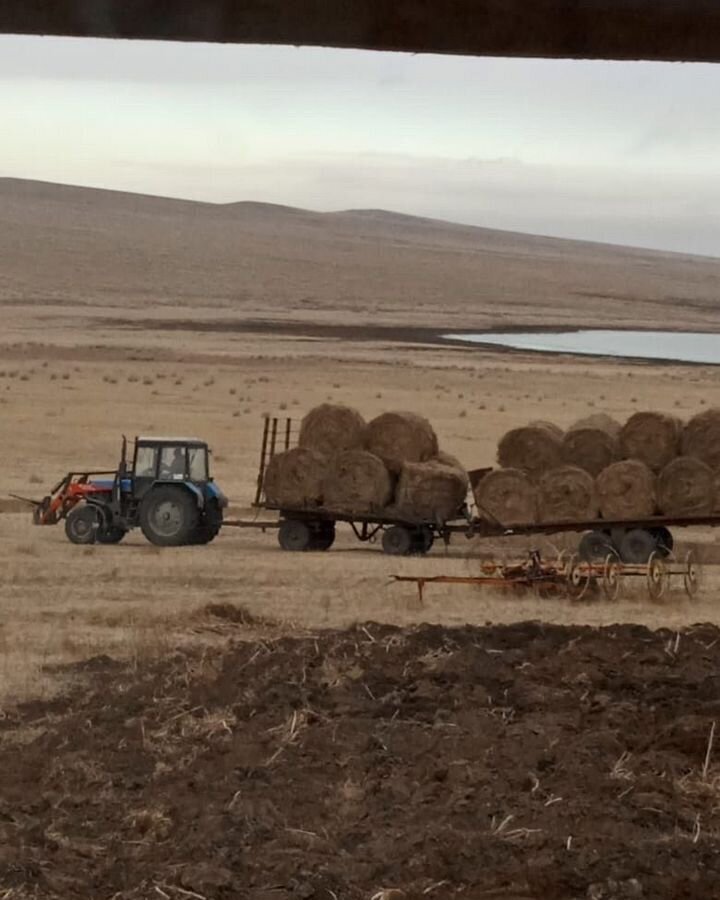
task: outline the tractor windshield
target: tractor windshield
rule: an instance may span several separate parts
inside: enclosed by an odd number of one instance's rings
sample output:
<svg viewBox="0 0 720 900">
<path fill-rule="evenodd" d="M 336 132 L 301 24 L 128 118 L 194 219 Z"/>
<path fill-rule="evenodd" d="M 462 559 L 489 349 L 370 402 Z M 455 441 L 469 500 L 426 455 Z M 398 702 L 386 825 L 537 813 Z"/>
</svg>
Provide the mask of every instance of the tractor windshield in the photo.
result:
<svg viewBox="0 0 720 900">
<path fill-rule="evenodd" d="M 207 447 L 190 447 L 188 450 L 190 480 L 194 482 L 204 482 L 208 480 L 208 470 Z"/>
</svg>

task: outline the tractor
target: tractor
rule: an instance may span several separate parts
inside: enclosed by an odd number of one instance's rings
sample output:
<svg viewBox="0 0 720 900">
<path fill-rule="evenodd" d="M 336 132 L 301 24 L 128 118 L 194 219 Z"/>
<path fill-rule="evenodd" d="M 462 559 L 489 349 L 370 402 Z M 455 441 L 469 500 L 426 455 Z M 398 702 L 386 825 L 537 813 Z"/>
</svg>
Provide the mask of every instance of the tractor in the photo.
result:
<svg viewBox="0 0 720 900">
<path fill-rule="evenodd" d="M 53 524 L 64 518 L 66 536 L 74 544 L 119 543 L 131 529 L 139 527 L 148 541 L 159 546 L 201 545 L 211 542 L 220 531 L 227 499 L 209 475 L 209 450 L 206 443 L 197 439 L 154 437 L 136 437 L 129 461 L 127 442 L 123 437 L 120 464 L 115 472 L 102 473 L 98 472 L 68 473 L 34 509 L 35 524 Z"/>
</svg>

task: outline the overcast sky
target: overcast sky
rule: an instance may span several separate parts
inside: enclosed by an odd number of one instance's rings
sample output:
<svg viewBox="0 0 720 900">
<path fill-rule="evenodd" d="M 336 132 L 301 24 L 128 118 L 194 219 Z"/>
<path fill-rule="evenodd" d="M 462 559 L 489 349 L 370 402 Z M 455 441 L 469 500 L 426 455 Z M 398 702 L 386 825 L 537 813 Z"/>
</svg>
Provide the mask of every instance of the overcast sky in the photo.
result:
<svg viewBox="0 0 720 900">
<path fill-rule="evenodd" d="M 3 124 L 0 140 L 0 174 L 221 202 L 249 199 L 321 209 L 382 208 L 492 227 L 720 255 L 720 65 L 482 59 L 299 48 L 88 40 L 0 36 L 0 96 Z"/>
</svg>

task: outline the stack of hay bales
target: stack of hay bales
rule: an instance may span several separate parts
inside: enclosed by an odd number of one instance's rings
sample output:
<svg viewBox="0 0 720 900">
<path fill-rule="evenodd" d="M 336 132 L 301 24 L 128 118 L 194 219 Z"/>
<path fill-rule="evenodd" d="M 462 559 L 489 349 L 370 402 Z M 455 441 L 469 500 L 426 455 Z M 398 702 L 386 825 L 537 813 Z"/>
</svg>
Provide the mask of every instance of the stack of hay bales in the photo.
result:
<svg viewBox="0 0 720 900">
<path fill-rule="evenodd" d="M 644 519 L 656 515 L 683 517 L 703 516 L 720 511 L 720 409 L 712 409 L 696 415 L 685 425 L 675 416 L 653 411 L 636 412 L 623 425 L 604 413 L 575 422 L 565 433 L 551 423 L 537 422 L 509 431 L 498 443 L 498 457 L 501 468 L 486 475 L 473 489 L 480 517 L 510 526 L 553 522 Z"/>
<path fill-rule="evenodd" d="M 594 479 L 604 469 L 620 458 L 619 439 L 621 428 L 620 424 L 608 415 L 601 413 L 579 420 L 568 429 L 562 439 L 562 456 L 565 463 L 586 470 Z"/>
<path fill-rule="evenodd" d="M 442 523 L 457 516 L 466 499 L 469 477 L 457 460 L 440 452 L 436 433 L 427 419 L 410 412 L 387 412 L 367 423 L 356 410 L 341 405 L 324 404 L 310 411 L 302 421 L 297 447 L 273 457 L 269 463 L 264 483 L 267 500 L 271 505 L 289 509 L 319 508 L 344 515 L 362 515 L 395 518 L 405 521 Z"/>
</svg>

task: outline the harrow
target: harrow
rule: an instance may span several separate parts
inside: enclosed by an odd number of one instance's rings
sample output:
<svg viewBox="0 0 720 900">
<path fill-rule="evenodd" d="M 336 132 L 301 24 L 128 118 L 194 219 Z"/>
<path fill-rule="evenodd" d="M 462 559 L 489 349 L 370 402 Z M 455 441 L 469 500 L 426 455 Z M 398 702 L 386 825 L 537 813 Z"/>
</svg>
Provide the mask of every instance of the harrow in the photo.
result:
<svg viewBox="0 0 720 900">
<path fill-rule="evenodd" d="M 462 584 L 486 588 L 507 589 L 519 591 L 530 590 L 539 596 L 564 596 L 577 602 L 601 592 L 607 600 L 615 601 L 620 596 L 624 581 L 632 579 L 644 583 L 649 597 L 654 601 L 660 600 L 671 587 L 673 581 L 680 581 L 689 599 L 695 597 L 700 587 L 700 569 L 694 551 L 690 550 L 681 562 L 672 556 L 665 557 L 658 553 L 653 553 L 646 564 L 623 564 L 615 554 L 609 554 L 602 563 L 584 561 L 576 554 L 560 553 L 554 562 L 543 562 L 539 551 L 533 549 L 524 560 L 509 564 L 487 560 L 482 562 L 480 575 L 391 575 L 395 582 L 413 583 L 417 586 L 419 602 L 423 603 L 426 584 Z"/>
</svg>

